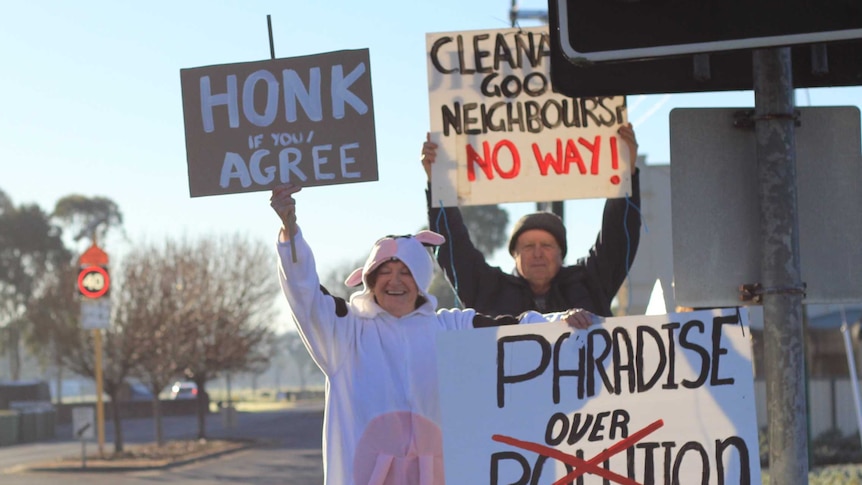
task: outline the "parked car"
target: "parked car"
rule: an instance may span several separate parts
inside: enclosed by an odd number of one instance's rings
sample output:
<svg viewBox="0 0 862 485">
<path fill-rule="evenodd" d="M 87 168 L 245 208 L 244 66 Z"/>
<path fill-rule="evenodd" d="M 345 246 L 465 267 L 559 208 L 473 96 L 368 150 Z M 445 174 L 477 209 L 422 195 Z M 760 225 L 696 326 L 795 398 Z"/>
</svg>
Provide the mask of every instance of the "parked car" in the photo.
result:
<svg viewBox="0 0 862 485">
<path fill-rule="evenodd" d="M 171 388 L 171 399 L 175 400 L 186 399 L 194 399 L 197 397 L 198 391 L 197 385 L 193 382 L 176 381 Z"/>
<path fill-rule="evenodd" d="M 121 387 L 119 396 L 121 401 L 153 401 L 153 395 L 149 388 L 141 382 L 134 379 L 127 379 Z"/>
</svg>

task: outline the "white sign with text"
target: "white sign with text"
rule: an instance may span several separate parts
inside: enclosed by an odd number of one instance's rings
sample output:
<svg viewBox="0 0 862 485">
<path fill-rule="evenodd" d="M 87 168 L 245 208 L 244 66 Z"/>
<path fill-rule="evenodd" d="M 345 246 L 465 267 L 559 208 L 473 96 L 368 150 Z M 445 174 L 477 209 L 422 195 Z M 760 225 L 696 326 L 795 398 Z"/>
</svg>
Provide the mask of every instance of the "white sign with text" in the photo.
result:
<svg viewBox="0 0 862 485">
<path fill-rule="evenodd" d="M 654 483 L 761 483 L 759 451 L 747 309 L 725 309 L 652 316 L 610 318 L 585 330 L 574 330 L 564 323 L 518 325 L 441 333 L 437 341 L 446 482 L 496 485 L 572 483 L 600 485 L 607 482 L 631 485 Z"/>
<path fill-rule="evenodd" d="M 617 128 L 627 122 L 626 96 L 571 98 L 553 92 L 550 82 L 550 40 L 546 28 L 427 33 L 426 42 L 429 91 L 431 140 L 438 144 L 437 159 L 432 168 L 432 202 L 446 206 L 492 204 L 505 202 L 548 201 L 584 198 L 623 197 L 630 193 L 630 155 L 617 135 Z"/>
</svg>

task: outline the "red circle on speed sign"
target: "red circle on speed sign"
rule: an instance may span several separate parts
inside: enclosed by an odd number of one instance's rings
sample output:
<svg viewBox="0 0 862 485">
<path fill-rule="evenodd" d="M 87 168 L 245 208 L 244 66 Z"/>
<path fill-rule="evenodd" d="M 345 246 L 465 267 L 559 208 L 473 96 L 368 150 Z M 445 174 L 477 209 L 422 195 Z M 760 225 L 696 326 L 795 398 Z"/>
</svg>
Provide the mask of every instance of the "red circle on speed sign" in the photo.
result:
<svg viewBox="0 0 862 485">
<path fill-rule="evenodd" d="M 92 298 L 98 298 L 107 293 L 110 285 L 110 278 L 106 269 L 100 266 L 90 266 L 80 270 L 78 278 L 78 289 L 85 297 Z"/>
</svg>

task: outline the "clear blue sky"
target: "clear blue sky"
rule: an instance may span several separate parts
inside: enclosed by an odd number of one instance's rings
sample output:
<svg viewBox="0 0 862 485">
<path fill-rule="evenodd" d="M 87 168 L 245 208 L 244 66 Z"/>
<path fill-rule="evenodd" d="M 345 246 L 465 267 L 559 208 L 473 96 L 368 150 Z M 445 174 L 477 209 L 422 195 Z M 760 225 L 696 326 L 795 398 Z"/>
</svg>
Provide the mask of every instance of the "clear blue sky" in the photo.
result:
<svg viewBox="0 0 862 485">
<path fill-rule="evenodd" d="M 193 199 L 189 198 L 179 69 L 269 59 L 266 16 L 271 14 L 276 56 L 288 57 L 359 48 L 370 49 L 380 181 L 305 189 L 298 197 L 298 220 L 316 253 L 320 272 L 365 256 L 374 240 L 385 234 L 414 232 L 425 223 L 424 175 L 419 162 L 419 151 L 429 125 L 425 48 L 425 33 L 508 27 L 509 0 L 367 1 L 245 1 L 119 2 L 98 0 L 77 2 L 43 0 L 5 5 L 0 20 L 3 72 L 0 83 L 0 187 L 18 204 L 35 202 L 49 212 L 58 198 L 72 193 L 109 197 L 120 205 L 131 241 L 160 241 L 166 236 L 193 236 L 239 231 L 268 242 L 274 241 L 279 222 L 268 205 L 268 192 Z M 629 96 L 629 118 L 635 125 L 641 152 L 653 164 L 669 162 L 668 112 L 675 107 L 753 107 L 752 92 Z M 566 202 L 566 221 L 569 228 L 569 262 L 584 254 L 596 236 L 603 200 Z M 862 87 L 797 91 L 797 105 L 860 105 Z M 132 247 L 127 241 L 107 241 L 107 252 L 120 255 Z M 535 208 L 533 204 L 508 204 L 511 220 Z M 503 250 L 492 259 L 508 271 L 513 264 Z M 546 1 L 520 1 L 521 9 L 546 9 Z"/>
</svg>

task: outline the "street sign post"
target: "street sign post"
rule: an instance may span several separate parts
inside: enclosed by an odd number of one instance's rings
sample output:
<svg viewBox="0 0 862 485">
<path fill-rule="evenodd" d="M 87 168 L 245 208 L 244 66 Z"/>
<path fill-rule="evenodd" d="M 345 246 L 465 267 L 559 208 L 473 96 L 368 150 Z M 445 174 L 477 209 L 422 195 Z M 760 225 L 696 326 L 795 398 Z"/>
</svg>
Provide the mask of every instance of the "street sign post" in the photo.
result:
<svg viewBox="0 0 862 485">
<path fill-rule="evenodd" d="M 95 426 L 95 418 L 93 408 L 89 406 L 77 406 L 72 408 L 72 428 L 76 438 L 83 441 L 86 440 L 90 440 L 95 438 L 94 428 Z"/>
<path fill-rule="evenodd" d="M 94 430 L 95 424 L 93 408 L 88 406 L 72 407 L 72 429 L 75 437 L 79 439 L 81 443 L 82 464 L 82 468 L 86 468 L 86 441 L 95 437 Z"/>
<path fill-rule="evenodd" d="M 761 282 L 761 249 L 757 243 L 761 224 L 759 211 L 755 132 L 750 126 L 749 108 L 687 108 L 672 110 L 670 114 L 671 207 L 673 243 L 674 293 L 677 304 L 690 307 L 719 307 L 740 305 L 740 285 Z M 862 300 L 862 274 L 852 269 L 862 266 L 862 248 L 846 242 L 862 239 L 862 194 L 857 187 L 862 175 L 862 124 L 859 107 L 797 107 L 796 159 L 801 276 L 806 284 L 805 303 L 844 304 Z"/>
<path fill-rule="evenodd" d="M 738 50 L 712 53 L 697 56 L 705 61 L 706 68 L 705 73 L 697 73 L 695 56 L 691 55 L 624 62 L 572 63 L 562 53 L 558 35 L 551 35 L 551 79 L 554 90 L 571 97 L 580 97 L 675 93 L 732 91 L 751 90 L 753 85 L 753 73 L 751 52 Z M 805 45 L 791 47 L 793 78 L 793 87 L 806 88 L 862 85 L 862 41 L 848 41 L 813 46 Z M 828 59 L 828 71 L 818 67 L 820 57 Z"/>
<path fill-rule="evenodd" d="M 81 304 L 81 327 L 92 331 L 94 346 L 94 375 L 96 386 L 96 430 L 98 437 L 98 448 L 100 457 L 104 455 L 104 415 L 102 361 L 102 337 L 101 330 L 107 328 L 110 323 L 110 301 L 104 298 L 110 288 L 110 278 L 106 268 L 109 261 L 108 254 L 98 246 L 94 239 L 92 244 L 79 258 L 78 263 L 81 269 L 77 281 L 78 290 L 85 297 Z"/>
<path fill-rule="evenodd" d="M 834 41 L 849 41 L 851 59 L 862 55 L 862 6 L 858 1 L 830 0 L 764 0 L 756 2 L 727 2 L 708 0 L 702 2 L 622 0 L 549 0 L 551 28 L 551 77 L 555 89 L 570 96 L 586 96 L 754 89 L 756 104 L 752 120 L 755 130 L 760 232 L 761 280 L 757 295 L 763 303 L 767 393 L 769 413 L 770 473 L 773 481 L 787 485 L 807 484 L 808 468 L 803 353 L 802 303 L 805 288 L 800 276 L 799 235 L 793 87 L 808 87 L 797 73 L 810 73 L 814 76 L 835 75 L 836 79 L 816 81 L 811 86 L 861 85 L 860 62 L 835 62 L 829 49 Z M 799 65 L 791 45 L 802 45 L 812 56 L 808 65 Z M 743 55 L 730 63 L 731 73 L 719 72 L 712 63 L 726 56 Z M 597 62 L 601 68 L 615 60 L 624 62 L 612 72 L 591 71 Z M 587 76 L 592 87 L 576 86 Z M 704 87 L 711 82 L 724 83 L 722 88 Z M 653 62 L 677 71 L 661 71 Z M 648 75 L 646 85 L 638 78 Z M 749 73 L 752 83 L 743 83 Z"/>
<path fill-rule="evenodd" d="M 564 49 L 569 41 L 561 35 L 560 24 L 567 20 L 558 10 L 559 0 L 550 0 L 549 5 L 551 51 L 551 81 L 555 91 L 572 97 L 699 92 L 710 92 L 752 89 L 754 79 L 751 50 L 733 50 L 694 55 L 657 56 L 629 61 L 592 62 L 585 59 L 572 60 L 565 55 Z M 793 87 L 798 88 L 862 85 L 862 41 L 852 40 L 811 45 L 796 45 L 791 48 L 793 79 Z M 626 37 L 626 31 L 613 21 L 602 22 L 602 29 Z"/>
<path fill-rule="evenodd" d="M 734 50 L 830 42 L 862 38 L 862 3 L 842 0 L 760 0 L 756 2 L 731 2 L 712 0 L 702 2 L 586 0 L 549 0 L 549 6 L 555 7 L 558 13 L 551 27 L 558 32 L 564 57 L 575 62 L 617 61 Z"/>
</svg>

